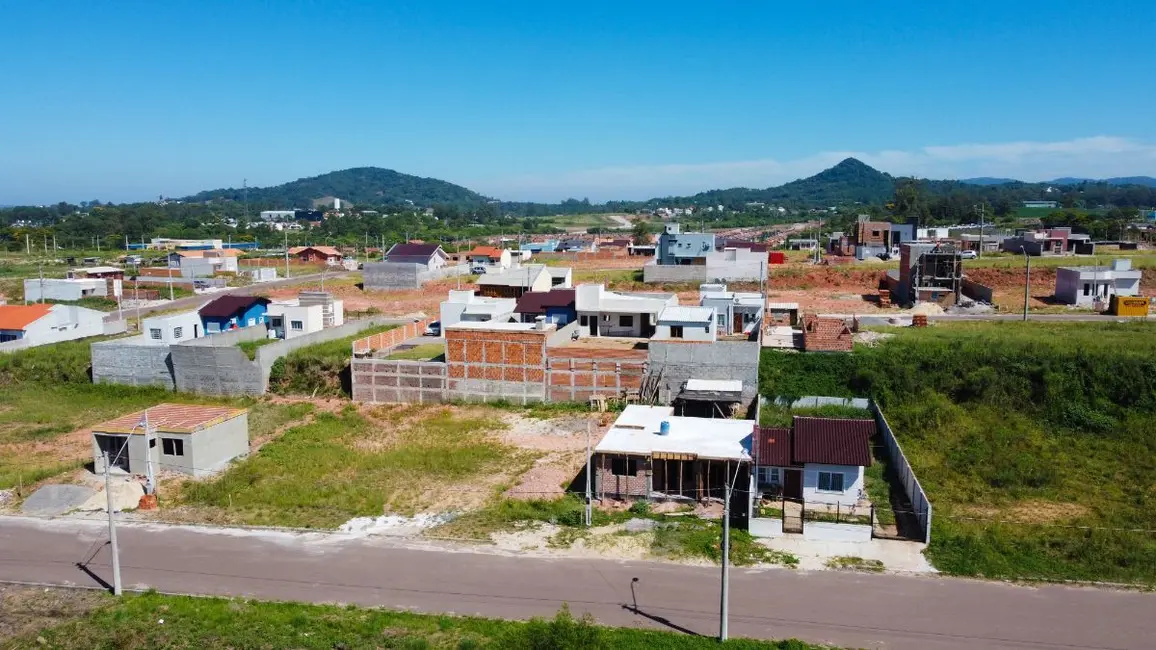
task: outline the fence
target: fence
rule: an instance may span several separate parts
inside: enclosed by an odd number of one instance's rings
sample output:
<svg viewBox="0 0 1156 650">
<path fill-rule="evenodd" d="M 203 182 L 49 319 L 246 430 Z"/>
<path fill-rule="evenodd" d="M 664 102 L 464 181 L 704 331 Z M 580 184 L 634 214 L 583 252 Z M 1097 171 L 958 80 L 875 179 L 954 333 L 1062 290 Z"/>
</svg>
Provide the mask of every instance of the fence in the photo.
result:
<svg viewBox="0 0 1156 650">
<path fill-rule="evenodd" d="M 881 410 L 874 400 L 870 400 L 870 408 L 874 412 L 879 434 L 887 449 L 891 464 L 897 478 L 910 502 L 913 514 L 917 518 L 923 534 L 921 542 L 929 543 L 931 535 L 932 506 L 894 435 L 892 430 Z"/>
<path fill-rule="evenodd" d="M 355 358 L 359 355 L 363 356 L 375 351 L 387 351 L 407 340 L 424 334 L 426 327 L 435 319 L 426 319 L 419 321 L 414 321 L 390 330 L 355 340 L 352 344 L 352 354 Z"/>
</svg>

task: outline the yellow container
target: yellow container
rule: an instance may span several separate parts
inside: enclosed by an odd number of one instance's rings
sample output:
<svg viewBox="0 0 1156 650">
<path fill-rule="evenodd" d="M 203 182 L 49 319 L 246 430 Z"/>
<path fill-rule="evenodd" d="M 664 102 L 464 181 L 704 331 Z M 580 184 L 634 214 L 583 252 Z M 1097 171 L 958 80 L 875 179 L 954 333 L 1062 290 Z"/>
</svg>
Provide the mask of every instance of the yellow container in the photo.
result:
<svg viewBox="0 0 1156 650">
<path fill-rule="evenodd" d="M 1113 295 L 1111 298 L 1109 309 L 1110 314 L 1120 316 L 1147 316 L 1149 312 L 1149 299 L 1145 297 L 1125 297 Z"/>
</svg>

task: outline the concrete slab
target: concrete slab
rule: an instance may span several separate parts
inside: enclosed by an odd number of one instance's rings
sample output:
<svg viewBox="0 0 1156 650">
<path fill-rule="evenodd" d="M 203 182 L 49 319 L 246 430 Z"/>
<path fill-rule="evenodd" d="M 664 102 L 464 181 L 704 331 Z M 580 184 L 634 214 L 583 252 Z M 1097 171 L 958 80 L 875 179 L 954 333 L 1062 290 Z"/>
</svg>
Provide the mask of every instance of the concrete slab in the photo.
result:
<svg viewBox="0 0 1156 650">
<path fill-rule="evenodd" d="M 883 563 L 885 571 L 907 573 L 935 573 L 935 569 L 922 553 L 926 546 L 920 543 L 891 540 L 874 539 L 864 542 L 818 541 L 804 539 L 802 535 L 786 535 L 782 537 L 759 539 L 758 543 L 775 550 L 785 551 L 797 556 L 800 561 L 799 568 L 805 570 L 827 570 L 826 561 L 838 557 L 857 557 L 869 560 L 877 560 Z"/>
<path fill-rule="evenodd" d="M 75 485 L 45 485 L 28 497 L 22 504 L 21 511 L 25 514 L 41 516 L 57 516 L 76 509 L 90 499 L 96 492 L 92 489 L 87 487 Z"/>
<path fill-rule="evenodd" d="M 145 493 L 142 484 L 135 480 L 126 481 L 122 479 L 118 481 L 114 480 L 111 484 L 114 510 L 119 511 L 134 509 L 138 507 L 140 498 Z M 82 511 L 107 511 L 107 497 L 102 489 L 75 509 Z"/>
</svg>

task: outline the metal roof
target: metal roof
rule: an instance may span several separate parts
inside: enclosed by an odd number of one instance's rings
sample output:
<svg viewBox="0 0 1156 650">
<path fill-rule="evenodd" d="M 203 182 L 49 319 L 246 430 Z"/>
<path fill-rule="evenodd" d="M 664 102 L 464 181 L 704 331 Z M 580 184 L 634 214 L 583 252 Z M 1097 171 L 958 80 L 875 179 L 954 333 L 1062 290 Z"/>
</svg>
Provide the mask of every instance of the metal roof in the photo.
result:
<svg viewBox="0 0 1156 650">
<path fill-rule="evenodd" d="M 675 306 L 666 306 L 660 313 L 658 317 L 658 322 L 667 321 L 681 322 L 708 323 L 714 319 L 715 309 L 710 307 L 680 306 Z"/>
<path fill-rule="evenodd" d="M 792 310 L 797 311 L 799 307 L 798 303 L 775 302 L 771 302 L 766 305 L 767 310 L 772 310 L 787 311 Z"/>
<path fill-rule="evenodd" d="M 756 460 L 760 466 L 790 467 L 792 463 L 791 458 L 791 429 L 783 427 L 758 427 L 756 434 L 757 440 L 755 446 L 757 455 Z"/>
<path fill-rule="evenodd" d="M 794 429 L 792 437 L 792 458 L 795 463 L 814 463 L 859 466 L 870 466 L 872 460 L 870 446 L 870 439 L 876 431 L 875 420 L 809 417 L 795 416 L 793 420 Z"/>
<path fill-rule="evenodd" d="M 743 387 L 743 382 L 740 380 L 717 380 L 689 379 L 684 386 L 685 390 L 696 391 L 711 391 L 734 392 L 741 392 Z"/>
</svg>

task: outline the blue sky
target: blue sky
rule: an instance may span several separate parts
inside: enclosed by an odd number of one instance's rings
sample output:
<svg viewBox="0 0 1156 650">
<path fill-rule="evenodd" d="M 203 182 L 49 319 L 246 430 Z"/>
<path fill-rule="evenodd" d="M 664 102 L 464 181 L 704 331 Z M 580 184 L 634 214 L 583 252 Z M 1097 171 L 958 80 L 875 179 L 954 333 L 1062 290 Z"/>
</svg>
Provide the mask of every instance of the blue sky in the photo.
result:
<svg viewBox="0 0 1156 650">
<path fill-rule="evenodd" d="M 349 167 L 372 165 L 441 178 L 508 200 L 641 198 L 739 185 L 765 187 L 814 173 L 850 154 L 889 172 L 939 178 L 993 175 L 1039 180 L 1060 176 L 1156 175 L 1155 48 L 1143 33 L 1156 23 L 1156 2 L 992 1 L 916 3 L 866 2 L 288 2 L 68 2 L 0 0 L 5 29 L 0 56 L 0 204 L 96 199 L 128 202 L 250 182 L 259 187 Z"/>
</svg>

